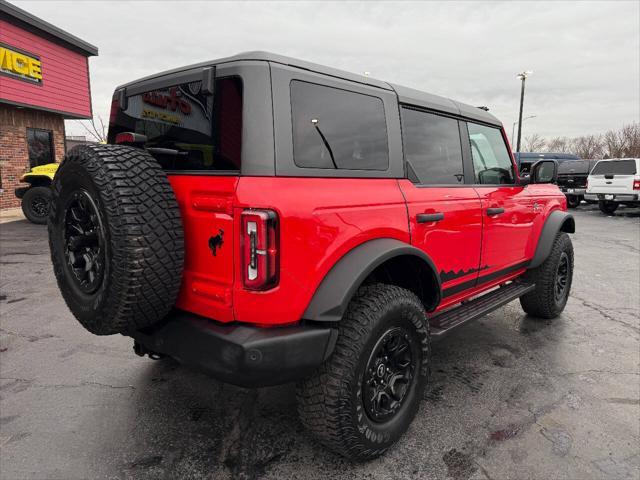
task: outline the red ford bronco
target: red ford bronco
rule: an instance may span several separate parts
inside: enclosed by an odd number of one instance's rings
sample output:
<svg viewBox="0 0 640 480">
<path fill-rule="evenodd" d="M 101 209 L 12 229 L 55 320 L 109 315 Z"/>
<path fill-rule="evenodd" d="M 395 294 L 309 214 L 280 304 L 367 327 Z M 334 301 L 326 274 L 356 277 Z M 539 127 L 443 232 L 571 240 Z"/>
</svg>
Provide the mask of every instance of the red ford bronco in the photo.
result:
<svg viewBox="0 0 640 480">
<path fill-rule="evenodd" d="M 553 183 L 558 171 L 554 160 L 535 163 L 527 177 L 520 177 L 501 123 L 485 110 L 393 84 L 273 54 L 252 52 L 154 75 L 116 88 L 112 103 L 108 145 L 79 146 L 70 152 L 55 175 L 49 225 L 50 244 L 55 274 L 64 299 L 81 324 L 96 335 L 121 334 L 133 337 L 135 353 L 157 358 L 167 355 L 229 383 L 252 387 L 296 381 L 301 420 L 324 445 L 352 459 L 365 460 L 382 454 L 399 439 L 417 413 L 430 372 L 430 343 L 456 328 L 518 298 L 526 314 L 548 320 L 563 312 L 572 283 L 574 218 L 566 212 L 566 198 Z"/>
</svg>

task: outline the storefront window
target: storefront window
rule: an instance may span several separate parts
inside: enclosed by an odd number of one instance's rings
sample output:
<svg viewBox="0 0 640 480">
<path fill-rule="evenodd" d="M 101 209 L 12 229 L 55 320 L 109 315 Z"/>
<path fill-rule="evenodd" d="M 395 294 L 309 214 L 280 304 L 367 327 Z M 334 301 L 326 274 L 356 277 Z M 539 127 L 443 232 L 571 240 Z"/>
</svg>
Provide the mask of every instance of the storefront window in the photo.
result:
<svg viewBox="0 0 640 480">
<path fill-rule="evenodd" d="M 51 131 L 39 129 L 27 128 L 27 140 L 30 168 L 37 166 L 55 162 L 55 160 L 53 141 L 53 135 Z"/>
</svg>

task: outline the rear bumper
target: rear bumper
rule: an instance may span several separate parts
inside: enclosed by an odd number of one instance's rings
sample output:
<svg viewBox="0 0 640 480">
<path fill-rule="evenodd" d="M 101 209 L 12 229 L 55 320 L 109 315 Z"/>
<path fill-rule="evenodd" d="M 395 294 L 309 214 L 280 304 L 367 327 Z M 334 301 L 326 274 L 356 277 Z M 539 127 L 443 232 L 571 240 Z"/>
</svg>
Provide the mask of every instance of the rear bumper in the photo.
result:
<svg viewBox="0 0 640 480">
<path fill-rule="evenodd" d="M 640 201 L 640 195 L 634 194 L 607 194 L 599 193 L 595 194 L 591 193 L 587 195 L 586 194 L 585 198 L 591 200 L 603 200 L 619 202 L 635 202 Z"/>
<path fill-rule="evenodd" d="M 567 187 L 561 186 L 560 188 L 562 192 L 566 195 L 577 195 L 582 196 L 586 193 L 586 189 L 584 188 L 579 188 Z"/>
<path fill-rule="evenodd" d="M 301 325 L 279 328 L 262 328 L 235 324 L 223 325 L 195 315 L 176 310 L 166 321 L 151 332 L 136 332 L 132 335 L 136 343 L 134 347 L 137 354 L 156 353 L 167 355 L 186 365 L 203 371 L 223 381 L 245 387 L 255 387 L 281 384 L 306 377 L 331 355 L 337 336 L 337 329 Z"/>
</svg>

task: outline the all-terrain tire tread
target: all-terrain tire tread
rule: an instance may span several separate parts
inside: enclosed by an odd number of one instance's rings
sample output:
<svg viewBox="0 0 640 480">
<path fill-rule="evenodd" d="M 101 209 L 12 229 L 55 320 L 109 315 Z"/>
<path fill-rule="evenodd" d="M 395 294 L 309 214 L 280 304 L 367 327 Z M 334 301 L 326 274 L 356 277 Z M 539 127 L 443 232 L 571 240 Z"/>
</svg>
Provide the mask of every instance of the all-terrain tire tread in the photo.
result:
<svg viewBox="0 0 640 480">
<path fill-rule="evenodd" d="M 554 294 L 554 287 L 557 263 L 562 252 L 566 252 L 569 257 L 571 272 L 573 272 L 574 256 L 573 248 L 571 240 L 568 234 L 560 231 L 555 240 L 550 253 L 546 260 L 539 266 L 529 271 L 525 274 L 525 279 L 535 284 L 535 289 L 519 298 L 523 310 L 529 315 L 543 319 L 551 319 L 557 317 L 562 311 L 556 304 Z M 570 291 L 571 283 L 571 277 L 567 287 Z"/>
<path fill-rule="evenodd" d="M 182 221 L 175 195 L 164 171 L 151 155 L 140 149 L 116 145 L 83 145 L 73 149 L 65 158 L 54 180 L 52 188 L 53 198 L 50 216 L 49 229 L 53 228 L 51 220 L 56 217 L 57 202 L 62 186 L 60 179 L 69 165 L 75 164 L 86 170 L 100 194 L 100 204 L 106 218 L 110 256 L 106 260 L 111 266 L 109 289 L 107 295 L 109 300 L 86 328 L 97 334 L 123 333 L 152 325 L 162 319 L 174 305 L 181 284 L 184 260 L 184 245 Z M 52 255 L 57 278 L 63 266 L 59 257 Z M 59 278 L 60 289 L 65 293 Z"/>
<path fill-rule="evenodd" d="M 424 314 L 424 307 L 416 295 L 409 291 L 396 286 L 383 284 L 372 284 L 360 288 L 351 302 L 339 326 L 339 332 L 333 355 L 310 377 L 297 383 L 298 412 L 304 426 L 323 444 L 332 451 L 355 460 L 367 460 L 382 455 L 391 445 L 375 449 L 365 446 L 356 434 L 349 404 L 349 393 L 358 361 L 364 346 L 375 325 L 376 313 L 381 311 L 388 303 L 399 300 L 413 304 L 422 314 L 422 318 L 412 318 L 413 323 L 421 338 L 421 347 L 424 359 L 420 374 L 425 378 L 424 386 L 427 382 L 430 365 L 428 360 L 430 351 L 429 325 Z"/>
</svg>

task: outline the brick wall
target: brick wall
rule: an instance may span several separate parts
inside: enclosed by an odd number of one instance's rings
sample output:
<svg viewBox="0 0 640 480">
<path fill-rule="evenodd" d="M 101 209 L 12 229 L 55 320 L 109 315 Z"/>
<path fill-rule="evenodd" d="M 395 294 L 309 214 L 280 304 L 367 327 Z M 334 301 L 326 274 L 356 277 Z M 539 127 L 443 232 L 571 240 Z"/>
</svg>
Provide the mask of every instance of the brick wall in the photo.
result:
<svg viewBox="0 0 640 480">
<path fill-rule="evenodd" d="M 27 185 L 19 182 L 20 176 L 29 169 L 29 164 L 26 131 L 27 127 L 44 129 L 52 131 L 55 150 L 55 162 L 61 162 L 64 156 L 64 144 L 65 134 L 63 117 L 57 114 L 24 108 L 20 109 L 6 104 L 0 104 L 0 171 L 2 182 L 0 189 L 0 209 L 12 208 L 20 206 L 20 200 L 15 197 L 14 192 L 15 187 Z"/>
</svg>

